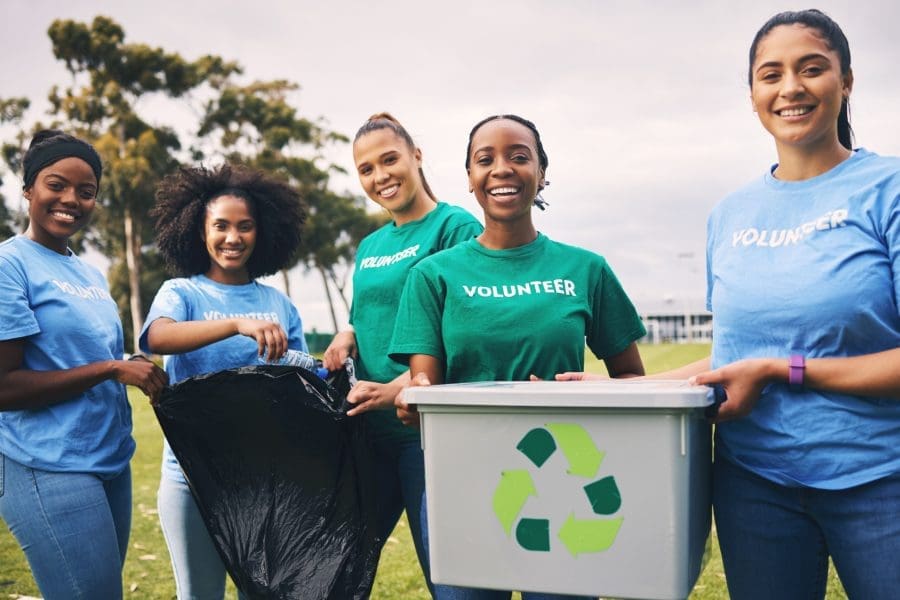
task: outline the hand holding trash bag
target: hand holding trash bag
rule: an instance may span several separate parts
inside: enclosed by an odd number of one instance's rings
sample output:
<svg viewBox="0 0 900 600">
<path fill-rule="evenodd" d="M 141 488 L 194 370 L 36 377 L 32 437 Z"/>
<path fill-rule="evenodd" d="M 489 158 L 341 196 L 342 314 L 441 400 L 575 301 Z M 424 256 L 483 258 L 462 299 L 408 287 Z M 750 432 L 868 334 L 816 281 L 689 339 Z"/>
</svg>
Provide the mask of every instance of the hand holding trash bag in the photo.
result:
<svg viewBox="0 0 900 600">
<path fill-rule="evenodd" d="M 409 372 L 405 371 L 391 382 L 383 383 L 372 381 L 358 381 L 347 395 L 347 401 L 354 406 L 347 412 L 348 416 L 355 416 L 373 410 L 393 409 L 396 398 L 409 383 Z"/>
<path fill-rule="evenodd" d="M 368 597 L 377 567 L 377 541 L 375 533 L 374 482 L 363 420 L 347 418 L 344 396 L 309 371 L 299 367 L 261 366 L 234 369 L 188 379 L 167 390 L 156 409 L 157 417 L 181 465 L 215 545 L 238 588 L 251 598 L 342 600 Z M 345 370 L 334 383 L 344 390 L 350 389 Z"/>
</svg>

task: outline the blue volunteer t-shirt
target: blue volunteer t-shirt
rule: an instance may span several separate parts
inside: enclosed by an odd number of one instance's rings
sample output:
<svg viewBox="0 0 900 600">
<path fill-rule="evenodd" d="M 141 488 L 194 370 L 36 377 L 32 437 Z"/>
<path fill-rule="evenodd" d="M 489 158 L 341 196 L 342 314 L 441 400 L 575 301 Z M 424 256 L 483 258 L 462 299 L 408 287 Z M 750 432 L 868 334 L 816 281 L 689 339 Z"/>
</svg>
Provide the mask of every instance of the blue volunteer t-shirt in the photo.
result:
<svg viewBox="0 0 900 600">
<path fill-rule="evenodd" d="M 748 357 L 785 357 L 796 352 L 809 358 L 855 356 L 900 347 L 900 159 L 882 157 L 860 148 L 847 160 L 820 176 L 800 182 L 777 181 L 770 173 L 723 200 L 712 212 L 708 224 L 708 307 L 713 313 L 713 368 Z M 792 389 L 786 384 L 768 385 L 750 416 L 718 425 L 717 449 L 725 458 L 782 485 L 842 490 L 900 472 L 900 402 L 894 399 Z"/>
<path fill-rule="evenodd" d="M 38 371 L 64 370 L 96 362 L 121 359 L 123 354 L 123 333 L 117 307 L 100 272 L 73 254 L 61 255 L 19 234 L 0 245 L 0 341 L 23 339 L 24 345 L 22 369 Z M 131 412 L 123 384 L 108 380 L 64 401 L 37 409 L 0 411 L 0 452 L 13 460 L 29 467 L 48 471 L 92 473 L 105 478 L 116 476 L 127 466 L 135 447 L 131 434 Z"/>
<path fill-rule="evenodd" d="M 176 278 L 164 282 L 154 299 L 140 337 L 140 348 L 148 353 L 147 334 L 150 326 L 156 319 L 164 317 L 178 322 L 243 318 L 271 321 L 280 324 L 288 335 L 288 348 L 308 352 L 299 313 L 288 297 L 276 289 L 255 281 L 242 285 L 228 285 L 216 282 L 203 275 L 195 275 L 188 278 Z M 165 369 L 172 385 L 192 376 L 233 368 L 258 364 L 258 344 L 254 339 L 239 334 L 192 351 L 165 357 Z M 164 452 L 163 471 L 165 475 L 183 482 L 183 475 L 171 450 L 166 443 Z"/>
</svg>

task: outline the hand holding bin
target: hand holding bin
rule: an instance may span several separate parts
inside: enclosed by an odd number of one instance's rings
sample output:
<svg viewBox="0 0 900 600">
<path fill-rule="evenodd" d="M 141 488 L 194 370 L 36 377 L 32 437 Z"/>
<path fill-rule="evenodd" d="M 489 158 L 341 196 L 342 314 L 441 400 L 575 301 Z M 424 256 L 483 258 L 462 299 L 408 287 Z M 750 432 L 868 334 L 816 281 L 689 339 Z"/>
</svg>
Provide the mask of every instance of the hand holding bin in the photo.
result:
<svg viewBox="0 0 900 600">
<path fill-rule="evenodd" d="M 703 411 L 712 401 L 709 388 L 689 386 L 683 381 L 611 380 L 576 382 L 497 382 L 411 387 L 406 391 L 408 403 L 418 405 L 425 456 L 427 509 L 432 581 L 468 587 L 643 599 L 682 599 L 688 596 L 702 568 L 711 521 L 711 429 Z"/>
</svg>

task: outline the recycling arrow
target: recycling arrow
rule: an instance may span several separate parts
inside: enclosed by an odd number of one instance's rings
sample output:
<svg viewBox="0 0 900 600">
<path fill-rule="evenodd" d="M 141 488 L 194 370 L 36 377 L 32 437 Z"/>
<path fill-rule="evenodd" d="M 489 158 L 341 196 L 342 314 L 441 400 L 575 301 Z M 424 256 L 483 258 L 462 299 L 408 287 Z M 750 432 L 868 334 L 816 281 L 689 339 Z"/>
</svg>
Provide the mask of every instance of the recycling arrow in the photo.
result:
<svg viewBox="0 0 900 600">
<path fill-rule="evenodd" d="M 604 457 L 604 453 L 598 450 L 587 431 L 581 426 L 577 424 L 557 423 L 546 424 L 546 428 L 550 430 L 567 459 L 569 463 L 568 474 L 590 477 L 595 476 Z"/>
<path fill-rule="evenodd" d="M 538 467 L 541 467 L 556 449 L 556 444 L 551 434 L 546 430 L 542 428 L 535 428 L 528 432 L 522 439 L 516 447 L 520 451 L 534 464 Z"/>
<path fill-rule="evenodd" d="M 587 485 L 583 488 L 591 505 L 593 512 L 597 514 L 609 515 L 615 513 L 621 506 L 621 497 L 620 492 L 613 476 L 607 476 L 597 481 Z"/>
<path fill-rule="evenodd" d="M 570 514 L 558 533 L 559 538 L 573 556 L 580 554 L 600 552 L 608 549 L 614 541 L 623 521 L 622 517 L 611 519 L 594 519 L 582 520 L 574 518 L 574 512 Z"/>
<path fill-rule="evenodd" d="M 508 470 L 501 473 L 501 479 L 494 493 L 493 500 L 493 510 L 508 536 L 511 534 L 512 526 L 530 496 L 538 494 L 530 473 L 526 470 Z"/>
<path fill-rule="evenodd" d="M 547 518 L 535 518 L 529 515 L 521 516 L 530 497 L 539 495 L 529 469 L 501 471 L 500 481 L 494 491 L 493 510 L 508 538 L 513 536 L 520 548 L 534 552 L 551 552 L 551 520 Z M 520 440 L 515 448 L 538 469 L 543 467 L 559 447 L 568 463 L 567 474 L 594 479 L 606 454 L 599 450 L 585 428 L 575 423 L 548 423 L 541 427 L 531 428 Z M 613 545 L 624 518 L 577 519 L 571 511 L 558 533 L 558 537 L 572 555 L 605 551 Z M 622 508 L 622 496 L 614 476 L 606 476 L 581 486 L 593 513 L 597 515 L 611 516 Z M 562 461 L 556 460 L 553 468 L 562 468 Z"/>
<path fill-rule="evenodd" d="M 542 519 L 522 518 L 519 522 L 516 528 L 516 539 L 522 548 L 532 551 L 550 551 L 550 523 L 548 519 Z"/>
</svg>

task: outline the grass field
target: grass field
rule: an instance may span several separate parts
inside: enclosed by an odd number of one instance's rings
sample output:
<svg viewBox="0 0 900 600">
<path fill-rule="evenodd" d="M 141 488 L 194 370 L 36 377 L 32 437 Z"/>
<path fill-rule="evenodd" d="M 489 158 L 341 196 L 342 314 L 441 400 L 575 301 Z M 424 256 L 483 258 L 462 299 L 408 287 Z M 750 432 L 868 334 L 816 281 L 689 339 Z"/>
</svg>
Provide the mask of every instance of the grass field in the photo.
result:
<svg viewBox="0 0 900 600">
<path fill-rule="evenodd" d="M 159 476 L 162 437 L 155 419 L 144 397 L 130 389 L 134 412 L 134 433 L 138 446 L 132 465 L 134 486 L 134 510 L 130 546 L 124 573 L 125 594 L 128 599 L 171 599 L 175 597 L 169 557 L 163 540 L 156 512 L 156 492 Z M 372 596 L 373 600 L 424 599 L 429 597 L 424 586 L 405 519 L 399 524 L 385 546 Z M 34 583 L 23 554 L 10 533 L 4 526 L 0 532 L 0 598 L 16 598 L 20 596 L 39 596 Z M 708 345 L 671 345 L 641 346 L 641 353 L 649 373 L 658 372 L 679 366 L 708 355 Z M 713 532 L 713 548 L 707 564 L 691 596 L 691 600 L 715 600 L 728 598 L 718 546 Z M 846 595 L 833 570 L 829 574 L 828 600 L 846 599 Z M 589 371 L 603 372 L 602 365 L 589 358 L 587 367 Z M 228 598 L 236 598 L 233 586 L 229 585 Z"/>
</svg>

